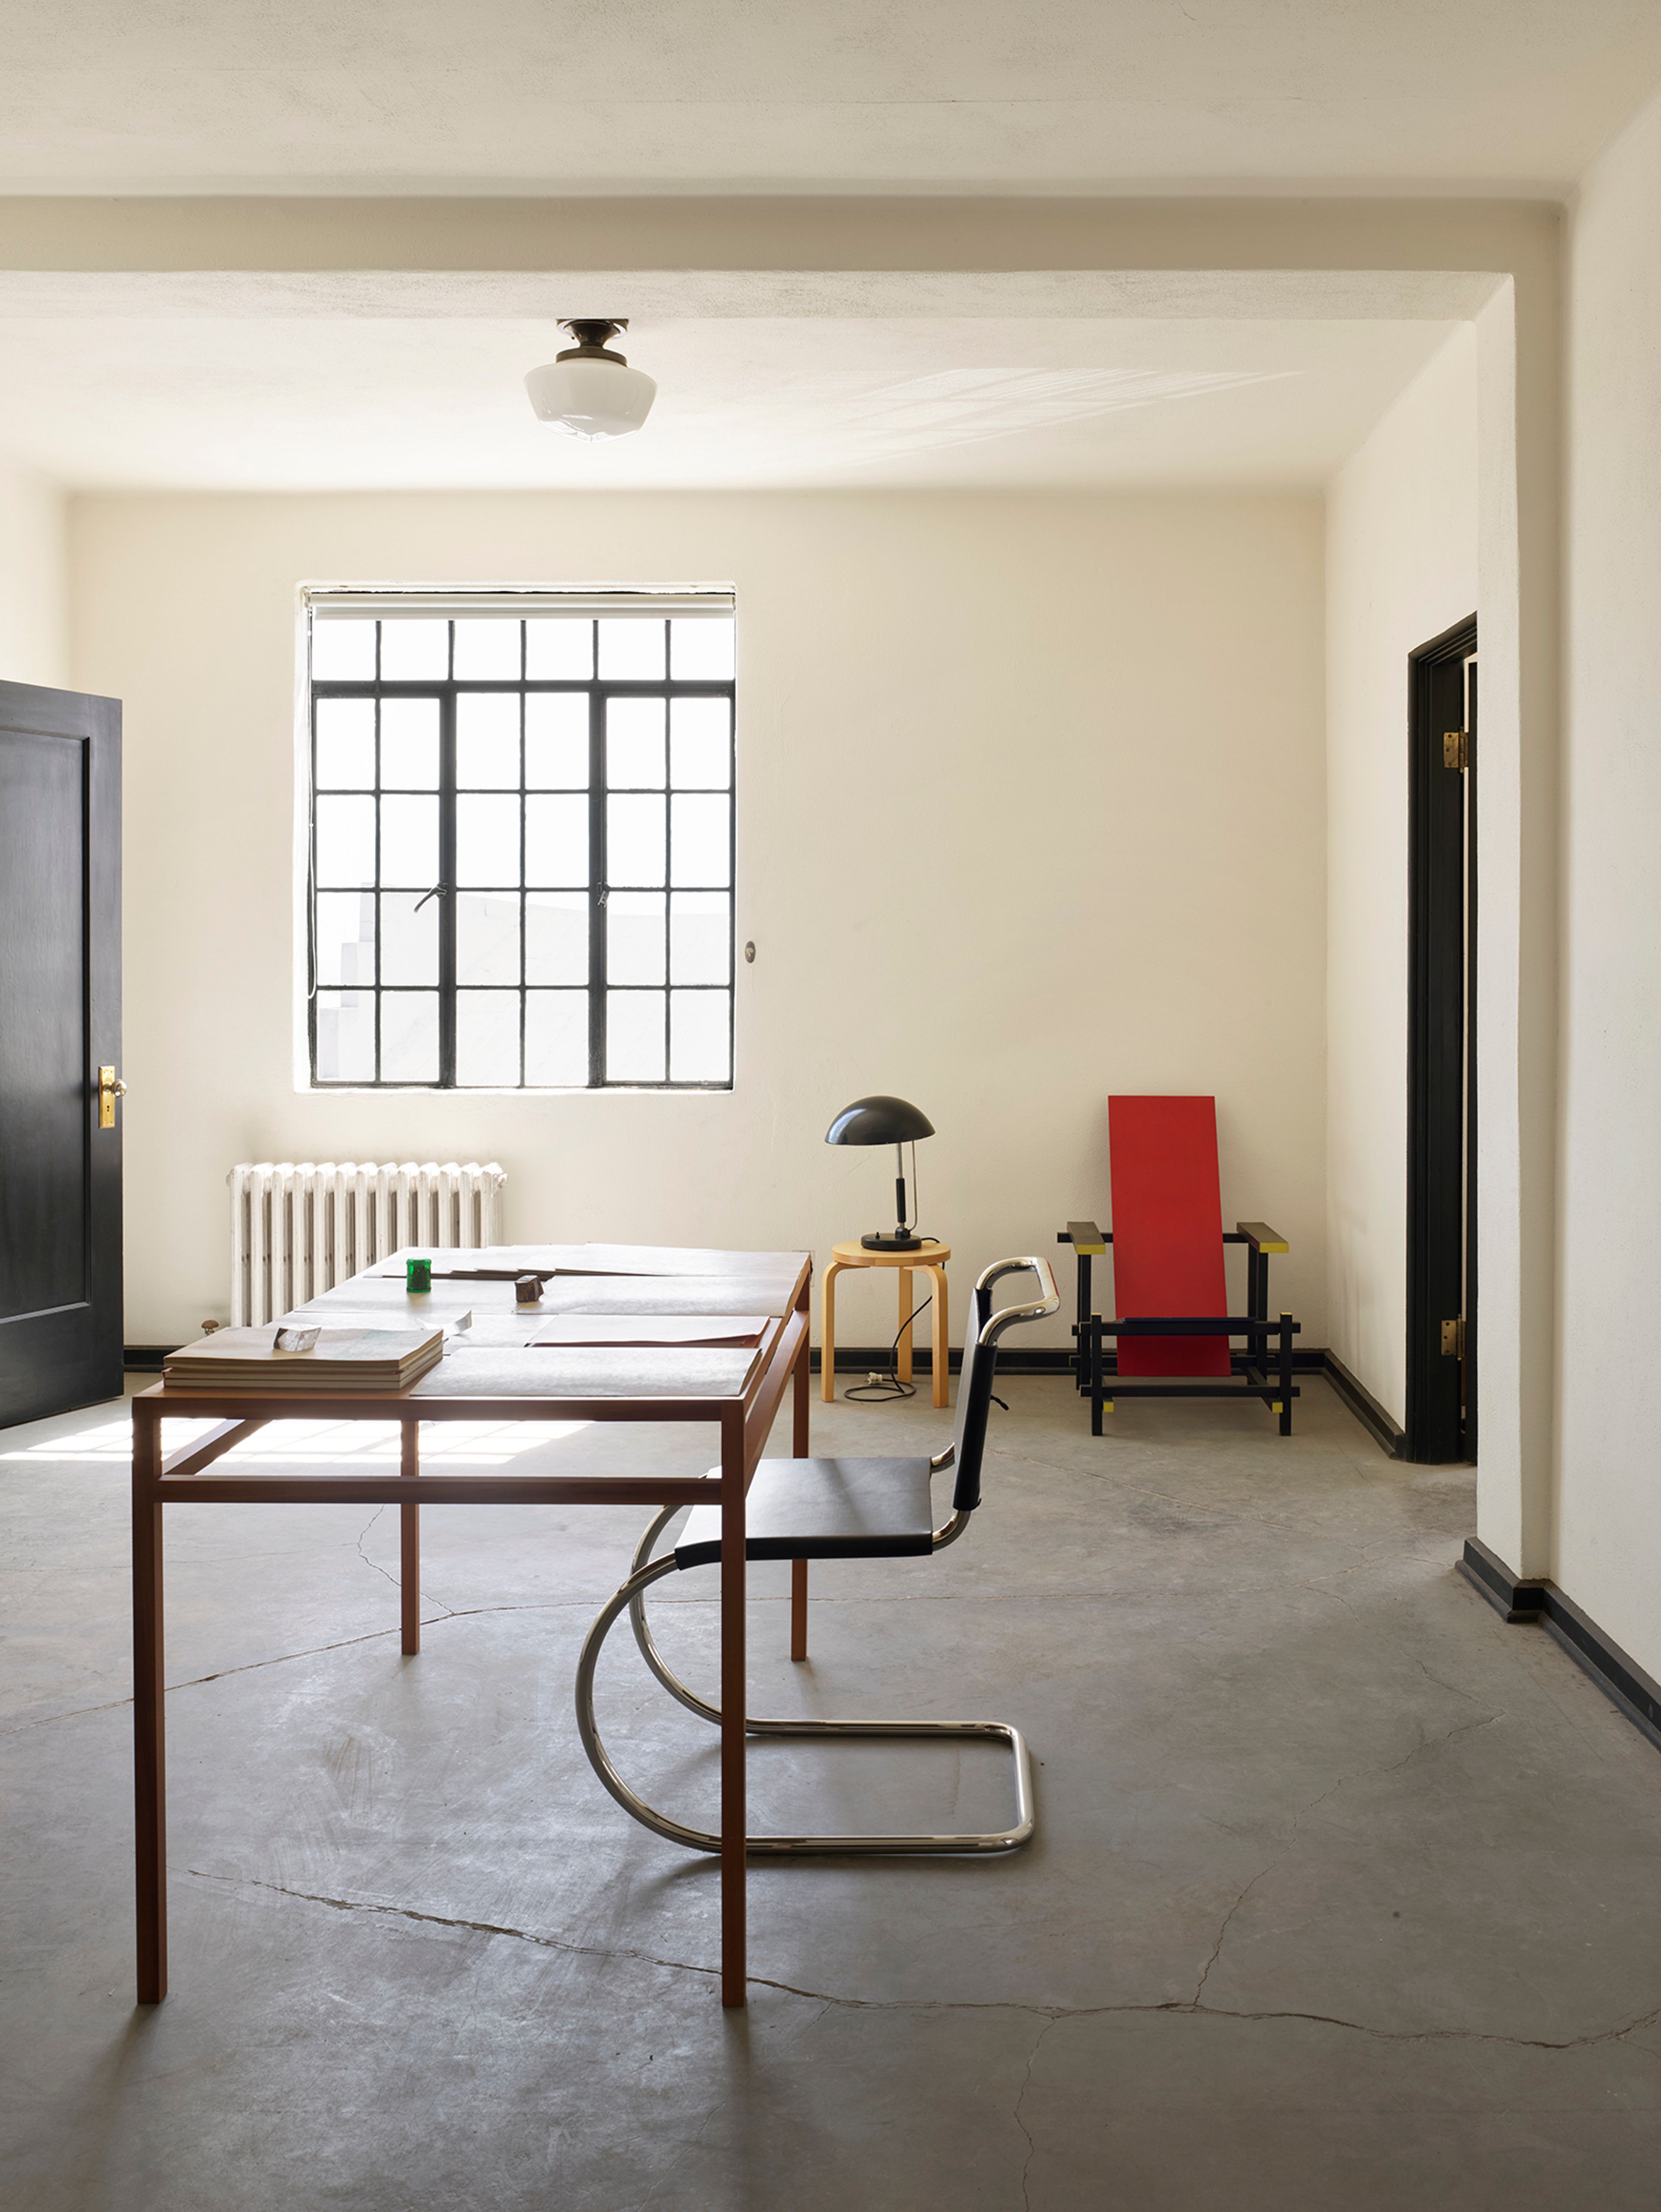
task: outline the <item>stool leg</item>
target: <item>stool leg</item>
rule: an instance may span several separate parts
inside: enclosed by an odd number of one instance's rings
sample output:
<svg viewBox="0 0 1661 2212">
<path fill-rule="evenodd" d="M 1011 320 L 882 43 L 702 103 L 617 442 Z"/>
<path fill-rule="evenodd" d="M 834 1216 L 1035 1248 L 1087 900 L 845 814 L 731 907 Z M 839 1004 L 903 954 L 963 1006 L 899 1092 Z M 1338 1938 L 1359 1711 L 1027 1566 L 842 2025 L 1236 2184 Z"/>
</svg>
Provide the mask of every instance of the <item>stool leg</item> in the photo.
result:
<svg viewBox="0 0 1661 2212">
<path fill-rule="evenodd" d="M 933 1284 L 934 1303 L 933 1342 L 934 1389 L 933 1402 L 936 1408 L 944 1408 L 948 1403 L 949 1372 L 949 1322 L 947 1283 L 944 1267 L 936 1267 L 929 1270 Z"/>
<path fill-rule="evenodd" d="M 835 1396 L 835 1304 L 834 1284 L 841 1267 L 834 1261 L 824 1271 L 822 1292 L 821 1358 L 821 1396 L 824 1402 L 833 1402 Z"/>
<path fill-rule="evenodd" d="M 900 1326 L 897 1373 L 900 1382 L 910 1383 L 913 1378 L 913 1340 L 910 1319 L 912 1304 L 912 1273 L 910 1268 L 901 1267 L 897 1270 L 898 1287 L 898 1302 L 897 1311 Z"/>
</svg>

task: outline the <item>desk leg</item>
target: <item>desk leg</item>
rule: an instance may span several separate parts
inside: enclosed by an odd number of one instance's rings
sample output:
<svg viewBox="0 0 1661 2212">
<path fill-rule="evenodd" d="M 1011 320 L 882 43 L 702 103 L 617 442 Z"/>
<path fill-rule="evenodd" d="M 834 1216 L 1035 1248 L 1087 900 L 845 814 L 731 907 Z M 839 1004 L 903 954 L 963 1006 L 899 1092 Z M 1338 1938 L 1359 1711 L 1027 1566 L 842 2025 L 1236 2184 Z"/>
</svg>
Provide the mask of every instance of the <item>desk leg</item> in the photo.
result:
<svg viewBox="0 0 1661 2212">
<path fill-rule="evenodd" d="M 420 1649 L 421 1579 L 419 1504 L 411 1501 L 400 1505 L 400 1578 L 402 1651 L 405 1656 L 416 1656 Z M 401 1423 L 401 1475 L 412 1479 L 419 1476 L 418 1421 L 406 1419 Z"/>
<path fill-rule="evenodd" d="M 821 1396 L 824 1402 L 830 1403 L 835 1400 L 835 1280 L 842 1270 L 841 1264 L 834 1261 L 826 1267 L 822 1287 L 821 1362 Z"/>
<path fill-rule="evenodd" d="M 151 1409 L 137 1401 L 133 1404 L 132 1539 L 134 1650 L 134 1713 L 137 2001 L 147 2005 L 161 2002 L 167 1990 L 162 1509 L 153 1492 L 161 1465 L 160 1419 Z"/>
<path fill-rule="evenodd" d="M 897 1317 L 900 1328 L 897 1352 L 897 1376 L 902 1382 L 910 1383 L 913 1378 L 913 1334 L 910 1322 L 913 1276 L 910 1268 L 901 1267 L 897 1270 L 898 1290 Z"/>
<path fill-rule="evenodd" d="M 949 1377 L 949 1324 L 947 1285 L 945 1267 L 937 1266 L 930 1269 L 934 1294 L 933 1360 L 933 1403 L 935 1408 L 944 1408 L 948 1403 Z"/>
<path fill-rule="evenodd" d="M 792 1561 L 790 1656 L 793 1662 L 806 1661 L 807 1655 L 808 1564 L 805 1559 Z M 808 1346 L 805 1336 L 794 1372 L 793 1455 L 800 1459 L 810 1455 L 809 1419 L 810 1399 Z"/>
<path fill-rule="evenodd" d="M 742 1407 L 734 1407 L 721 1421 L 721 1998 L 724 2008 L 743 2007 L 746 2001 L 745 1887 L 747 1823 L 745 1796 L 745 1425 Z"/>
</svg>

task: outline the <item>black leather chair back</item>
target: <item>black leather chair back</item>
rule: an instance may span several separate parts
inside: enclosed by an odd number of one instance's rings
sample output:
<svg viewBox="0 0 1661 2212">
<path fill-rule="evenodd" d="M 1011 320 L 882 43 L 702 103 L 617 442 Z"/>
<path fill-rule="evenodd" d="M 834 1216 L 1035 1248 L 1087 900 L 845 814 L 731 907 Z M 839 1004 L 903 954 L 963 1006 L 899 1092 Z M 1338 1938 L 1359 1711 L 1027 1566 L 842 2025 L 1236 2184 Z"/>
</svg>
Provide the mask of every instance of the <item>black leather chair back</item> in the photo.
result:
<svg viewBox="0 0 1661 2212">
<path fill-rule="evenodd" d="M 983 1346 L 978 1341 L 991 1314 L 991 1289 L 977 1285 L 971 1290 L 965 1326 L 956 1414 L 953 1506 L 956 1511 L 973 1511 L 981 1503 L 980 1479 L 996 1360 L 996 1343 Z"/>
</svg>

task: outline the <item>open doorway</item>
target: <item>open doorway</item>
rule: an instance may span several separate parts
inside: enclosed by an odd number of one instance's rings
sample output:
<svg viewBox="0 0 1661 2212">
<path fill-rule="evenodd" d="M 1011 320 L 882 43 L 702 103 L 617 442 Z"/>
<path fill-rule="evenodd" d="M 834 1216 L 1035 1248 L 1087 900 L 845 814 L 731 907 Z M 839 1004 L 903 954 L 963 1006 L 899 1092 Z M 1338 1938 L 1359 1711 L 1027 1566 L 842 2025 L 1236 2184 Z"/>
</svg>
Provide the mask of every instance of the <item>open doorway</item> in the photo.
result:
<svg viewBox="0 0 1661 2212">
<path fill-rule="evenodd" d="M 1409 890 L 1406 1428 L 1402 1457 L 1422 1464 L 1475 1461 L 1476 1449 L 1477 1255 L 1475 1229 L 1477 1075 L 1475 1048 L 1477 627 L 1475 616 L 1410 655 Z"/>
</svg>

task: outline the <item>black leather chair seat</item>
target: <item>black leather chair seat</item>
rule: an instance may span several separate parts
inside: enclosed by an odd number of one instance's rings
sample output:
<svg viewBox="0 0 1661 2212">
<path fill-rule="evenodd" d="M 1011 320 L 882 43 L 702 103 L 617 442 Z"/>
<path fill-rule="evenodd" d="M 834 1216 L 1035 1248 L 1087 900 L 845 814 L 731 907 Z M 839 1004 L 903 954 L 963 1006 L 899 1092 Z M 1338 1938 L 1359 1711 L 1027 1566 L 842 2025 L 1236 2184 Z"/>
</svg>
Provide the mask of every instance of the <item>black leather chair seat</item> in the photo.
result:
<svg viewBox="0 0 1661 2212">
<path fill-rule="evenodd" d="M 928 1458 L 764 1460 L 757 1468 L 746 1500 L 746 1557 L 751 1559 L 778 1559 L 921 1556 L 931 1553 L 934 1526 Z M 721 1556 L 721 1510 L 714 1505 L 694 1507 L 673 1554 L 679 1569 L 716 1563 Z"/>
</svg>

